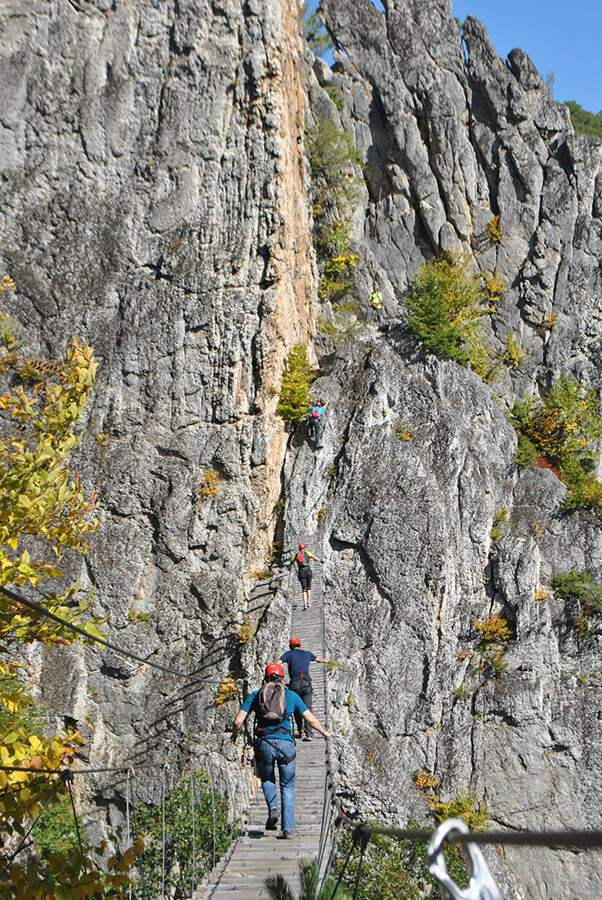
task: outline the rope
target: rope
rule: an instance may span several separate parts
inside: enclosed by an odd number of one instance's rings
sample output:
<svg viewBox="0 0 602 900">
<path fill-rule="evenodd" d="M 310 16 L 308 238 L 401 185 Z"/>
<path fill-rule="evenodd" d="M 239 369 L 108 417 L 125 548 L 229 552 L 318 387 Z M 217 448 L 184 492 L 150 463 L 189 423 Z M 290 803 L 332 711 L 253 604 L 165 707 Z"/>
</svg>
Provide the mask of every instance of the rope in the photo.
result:
<svg viewBox="0 0 602 900">
<path fill-rule="evenodd" d="M 126 765 L 118 767 L 108 767 L 77 769 L 59 769 L 53 770 L 41 768 L 40 769 L 27 767 L 18 766 L 0 765 L 0 770 L 11 772 L 24 772 L 33 775 L 41 774 L 48 775 L 72 775 L 127 772 L 131 767 Z M 156 769 L 161 768 L 163 764 L 149 764 L 136 765 L 136 769 Z"/>
<path fill-rule="evenodd" d="M 162 818 L 162 898 L 165 900 L 165 873 L 166 843 L 165 812 L 166 786 L 166 777 L 167 765 L 166 761 L 163 765 L 162 780 L 162 792 L 161 796 Z"/>
<path fill-rule="evenodd" d="M 76 633 L 88 639 L 103 645 L 117 653 L 134 660 L 139 663 L 151 666 L 167 673 L 172 674 L 190 681 L 190 676 L 177 670 L 141 657 L 103 638 L 92 635 L 84 629 L 58 616 L 34 601 L 29 600 L 17 594 L 5 587 L 0 587 L 0 592 L 22 605 L 47 617 Z"/>
<path fill-rule="evenodd" d="M 359 862 L 357 871 L 353 896 L 353 900 L 357 900 L 357 895 L 359 887 L 361 875 L 365 852 L 371 836 L 362 835 L 362 843 Z"/>
<path fill-rule="evenodd" d="M 330 898 L 330 900 L 334 900 L 338 889 L 340 886 L 348 864 L 351 857 L 354 846 L 353 842 L 351 845 L 343 866 Z"/>
<path fill-rule="evenodd" d="M 64 779 L 67 785 L 76 831 L 80 853 L 82 860 L 85 858 L 80 832 L 78 819 L 75 807 L 72 789 L 72 779 L 67 772 Z"/>
<path fill-rule="evenodd" d="M 131 836 L 130 815 L 130 770 L 128 769 L 126 777 L 126 826 L 127 844 L 129 850 L 132 844 Z M 132 898 L 132 889 L 131 878 L 129 882 L 128 892 L 129 900 Z"/>
<path fill-rule="evenodd" d="M 192 866 L 191 889 L 191 895 L 194 893 L 196 877 L 195 870 L 196 865 L 195 852 L 196 854 L 195 845 L 195 787 L 194 772 L 191 768 L 190 776 L 191 792 L 191 807 L 192 829 Z"/>
<path fill-rule="evenodd" d="M 512 832 L 508 831 L 492 832 L 481 832 L 465 834 L 455 831 L 450 832 L 446 839 L 448 843 L 469 844 L 495 844 L 521 846 L 539 846 L 555 848 L 602 848 L 602 830 L 577 831 L 558 831 L 540 832 L 530 831 Z M 433 832 L 417 830 L 410 830 L 362 825 L 356 827 L 353 832 L 353 842 L 369 839 L 374 835 L 385 835 L 401 840 L 408 840 L 429 842 L 433 836 Z"/>
<path fill-rule="evenodd" d="M 131 790 L 132 799 L 131 800 L 134 835 L 138 833 L 138 829 L 136 809 L 135 782 L 135 770 L 133 767 L 131 770 L 132 775 Z M 142 897 L 146 896 L 146 876 L 144 864 L 144 853 L 142 853 L 140 857 L 140 877 L 142 889 Z"/>
<path fill-rule="evenodd" d="M 215 803 L 215 798 L 211 766 L 208 766 L 209 782 L 211 795 L 212 817 L 212 869 L 214 869 L 216 864 L 216 826 Z"/>
</svg>

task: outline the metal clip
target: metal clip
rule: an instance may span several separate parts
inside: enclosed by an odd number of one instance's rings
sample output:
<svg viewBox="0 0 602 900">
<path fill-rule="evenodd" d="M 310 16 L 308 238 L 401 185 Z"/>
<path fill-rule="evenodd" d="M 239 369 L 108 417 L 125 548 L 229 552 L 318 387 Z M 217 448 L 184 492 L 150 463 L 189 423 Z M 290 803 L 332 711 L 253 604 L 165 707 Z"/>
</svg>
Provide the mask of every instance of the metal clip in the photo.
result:
<svg viewBox="0 0 602 900">
<path fill-rule="evenodd" d="M 499 887 L 495 881 L 479 848 L 474 843 L 468 843 L 463 845 L 469 858 L 470 880 L 467 888 L 460 889 L 449 875 L 442 851 L 442 845 L 450 833 L 454 831 L 470 835 L 470 831 L 464 822 L 458 819 L 452 818 L 441 824 L 434 834 L 428 848 L 428 865 L 430 873 L 439 882 L 442 900 L 503 900 Z"/>
</svg>

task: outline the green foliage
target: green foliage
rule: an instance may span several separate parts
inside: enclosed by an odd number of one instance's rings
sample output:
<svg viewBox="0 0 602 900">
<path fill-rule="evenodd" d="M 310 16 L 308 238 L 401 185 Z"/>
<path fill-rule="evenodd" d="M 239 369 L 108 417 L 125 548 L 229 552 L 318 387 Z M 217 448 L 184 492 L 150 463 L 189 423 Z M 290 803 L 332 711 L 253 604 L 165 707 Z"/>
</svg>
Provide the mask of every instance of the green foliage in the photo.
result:
<svg viewBox="0 0 602 900">
<path fill-rule="evenodd" d="M 323 521 L 327 514 L 329 510 L 329 506 L 327 505 L 317 510 L 316 514 L 316 518 L 318 526 L 321 526 Z"/>
<path fill-rule="evenodd" d="M 414 898 L 435 898 L 439 895 L 434 881 L 428 872 L 425 844 L 416 841 L 400 842 L 382 835 L 375 835 L 370 840 L 365 851 L 363 868 L 357 894 L 357 900 L 398 900 Z M 341 883 L 349 889 L 353 890 L 361 851 L 359 842 L 352 846 L 351 833 L 346 831 L 339 843 L 334 864 L 334 877 L 338 878 L 347 855 L 351 852 L 350 860 Z M 414 822 L 407 827 L 419 829 Z"/>
<path fill-rule="evenodd" d="M 306 347 L 302 344 L 296 344 L 286 358 L 280 396 L 276 411 L 285 421 L 292 422 L 300 421 L 308 415 L 311 404 L 311 385 L 316 376 L 315 372 L 308 361 Z"/>
<path fill-rule="evenodd" d="M 504 507 L 497 512 L 494 517 L 494 524 L 491 530 L 490 535 L 492 541 L 498 541 L 501 537 L 503 533 L 503 527 L 508 518 L 508 509 Z"/>
<path fill-rule="evenodd" d="M 514 631 L 507 621 L 499 613 L 490 615 L 482 622 L 475 619 L 473 623 L 475 629 L 479 635 L 479 648 L 482 654 L 483 663 L 487 663 L 496 675 L 502 674 L 507 668 L 505 657 L 506 645 L 514 636 Z"/>
<path fill-rule="evenodd" d="M 427 847 L 423 842 L 414 841 L 400 842 L 382 835 L 375 835 L 370 839 L 365 852 L 362 874 L 357 893 L 357 900 L 437 900 L 440 895 L 437 883 L 428 872 Z M 351 834 L 347 831 L 338 845 L 334 868 L 334 877 L 338 877 L 348 853 L 352 852 L 342 883 L 353 892 L 360 853 L 360 843 L 351 848 Z M 460 849 L 457 845 L 446 845 L 443 850 L 450 875 L 459 886 L 465 886 L 467 882 L 466 870 Z M 417 823 L 411 820 L 406 828 L 419 830 Z"/>
<path fill-rule="evenodd" d="M 362 161 L 350 131 L 338 129 L 330 118 L 318 118 L 315 127 L 307 129 L 306 140 L 312 176 L 312 187 L 314 226 L 314 242 L 318 256 L 321 273 L 319 295 L 322 300 L 340 300 L 353 286 L 355 269 L 360 257 L 350 249 L 350 240 L 353 214 L 359 202 L 361 181 L 355 172 Z"/>
<path fill-rule="evenodd" d="M 9 386 L 0 398 L 3 433 L 0 443 L 0 586 L 40 583 L 63 575 L 60 566 L 64 553 L 83 554 L 88 550 L 88 536 L 97 528 L 95 491 L 87 497 L 79 476 L 70 472 L 69 460 L 80 439 L 79 421 L 94 384 L 96 368 L 92 350 L 74 340 L 66 351 L 64 360 L 20 358 L 9 320 L 3 314 L 1 324 L 3 354 L 0 359 L 0 370 Z M 19 677 L 19 666 L 13 662 L 21 644 L 39 645 L 72 644 L 75 637 L 70 630 L 0 594 L 0 761 L 5 765 L 30 769 L 32 773 L 18 771 L 0 772 L 0 834 L 12 844 L 47 806 L 39 834 L 42 843 L 46 832 L 66 831 L 64 808 L 67 786 L 50 778 L 35 777 L 36 769 L 68 768 L 82 739 L 78 732 L 67 731 L 53 735 L 34 711 L 31 697 Z M 56 846 L 48 856 L 19 855 L 0 881 L 0 894 L 18 900 L 49 900 L 76 897 L 84 900 L 104 894 L 105 889 L 117 892 L 128 883 L 127 872 L 131 864 L 126 855 L 110 857 L 104 874 L 87 854 L 64 852 Z M 83 628 L 89 635 L 86 643 L 94 644 L 101 619 L 89 617 L 87 601 L 73 602 L 80 585 L 63 583 L 61 595 L 47 589 L 45 605 L 62 618 Z M 15 287 L 7 277 L 0 283 L 0 294 Z M 104 856 L 104 848 L 96 848 L 95 855 Z"/>
<path fill-rule="evenodd" d="M 519 366 L 521 361 L 525 358 L 526 354 L 521 349 L 516 337 L 512 334 L 508 334 L 506 340 L 506 344 L 505 361 L 510 367 L 515 368 Z"/>
<path fill-rule="evenodd" d="M 51 853 L 56 852 L 64 855 L 68 855 L 78 851 L 77 835 L 70 800 L 66 798 L 52 806 L 41 815 L 33 831 L 34 842 L 38 851 L 44 859 L 48 859 Z"/>
<path fill-rule="evenodd" d="M 304 860 L 299 863 L 299 879 L 300 885 L 298 900 L 348 900 L 348 895 L 343 887 L 339 887 L 333 896 L 334 881 L 329 878 L 320 891 L 319 884 L 317 861 Z M 295 896 L 291 888 L 281 874 L 264 879 L 270 900 L 295 900 Z"/>
<path fill-rule="evenodd" d="M 328 672 L 332 672 L 336 670 L 345 671 L 345 672 L 349 671 L 349 667 L 339 661 L 335 658 L 330 658 L 326 665 Z"/>
<path fill-rule="evenodd" d="M 480 636 L 480 645 L 482 649 L 491 645 L 509 641 L 513 636 L 513 631 L 508 625 L 507 621 L 499 613 L 488 615 L 485 621 L 481 622 L 475 619 L 473 624 Z"/>
<path fill-rule="evenodd" d="M 165 805 L 166 839 L 166 877 L 165 882 L 166 896 L 179 900 L 190 897 L 193 861 L 192 854 L 192 793 L 190 776 L 186 775 L 174 790 L 167 795 Z M 199 882 L 212 865 L 213 830 L 212 817 L 212 803 L 215 810 L 216 824 L 215 830 L 216 858 L 220 857 L 229 846 L 235 834 L 228 823 L 228 803 L 226 798 L 215 792 L 208 790 L 208 775 L 204 772 L 194 772 L 195 814 L 195 874 Z M 161 894 L 162 872 L 162 811 L 160 805 L 152 806 L 137 804 L 135 811 L 136 836 L 144 838 L 144 851 L 136 862 L 140 877 L 133 893 L 136 900 L 154 900 Z"/>
<path fill-rule="evenodd" d="M 500 223 L 500 215 L 498 214 L 491 219 L 485 229 L 485 234 L 489 242 L 499 246 L 503 242 L 503 235 Z"/>
<path fill-rule="evenodd" d="M 569 108 L 572 124 L 576 133 L 586 135 L 602 138 L 602 111 L 595 113 L 585 110 L 580 104 L 575 101 L 567 101 L 565 105 Z"/>
<path fill-rule="evenodd" d="M 342 111 L 344 107 L 344 101 L 340 93 L 337 88 L 331 85 L 326 85 L 324 89 L 339 111 Z"/>
<path fill-rule="evenodd" d="M 588 573 L 581 571 L 570 571 L 557 574 L 552 583 L 553 588 L 556 596 L 564 600 L 574 600 L 578 602 L 580 613 L 577 623 L 577 630 L 581 637 L 588 637 L 602 620 L 602 585 L 594 583 Z"/>
<path fill-rule="evenodd" d="M 339 471 L 337 463 L 332 463 L 327 466 L 325 470 L 326 473 L 329 477 L 334 479 L 338 477 Z"/>
<path fill-rule="evenodd" d="M 306 141 L 312 175 L 312 191 L 314 199 L 314 217 L 319 220 L 330 213 L 329 225 L 334 220 L 345 222 L 359 203 L 361 182 L 356 173 L 356 167 L 362 165 L 362 159 L 350 131 L 339 129 L 330 118 L 318 118 L 315 126 L 306 130 Z"/>
<path fill-rule="evenodd" d="M 196 490 L 197 504 L 204 500 L 218 495 L 219 491 L 219 485 L 221 480 L 218 473 L 215 470 L 209 469 L 201 472 L 199 476 L 199 482 Z"/>
<path fill-rule="evenodd" d="M 467 362 L 485 379 L 492 377 L 495 361 L 484 339 L 480 319 L 490 311 L 484 304 L 486 298 L 477 277 L 469 275 L 470 257 L 445 252 L 442 256 L 431 259 L 420 268 L 416 276 L 413 290 L 407 301 L 410 313 L 407 321 L 415 338 L 423 343 L 432 353 L 455 360 L 462 365 Z"/>
<path fill-rule="evenodd" d="M 303 5 L 301 23 L 303 36 L 314 54 L 320 57 L 325 56 L 329 51 L 333 49 L 334 45 L 329 35 L 319 17 L 317 11 L 311 12 L 309 2 L 305 1 Z"/>
<path fill-rule="evenodd" d="M 443 802 L 437 798 L 433 798 L 430 803 L 437 822 L 441 823 L 449 818 L 458 818 L 464 821 L 472 832 L 482 830 L 488 819 L 488 812 L 485 803 L 478 800 L 476 796 L 468 791 L 463 791 L 455 798 L 449 801 Z"/>
<path fill-rule="evenodd" d="M 399 439 L 405 442 L 409 442 L 413 436 L 415 432 L 407 422 L 400 418 L 396 418 L 393 422 L 393 430 Z"/>
<path fill-rule="evenodd" d="M 512 410 L 511 420 L 519 436 L 519 446 L 515 461 L 520 464 L 542 463 L 553 469 L 570 489 L 565 504 L 567 508 L 591 508 L 602 510 L 602 485 L 591 473 L 598 459 L 593 446 L 602 435 L 602 422 L 598 409 L 598 401 L 594 390 L 587 390 L 576 380 L 563 375 L 543 398 L 528 397 L 517 403 Z"/>
</svg>

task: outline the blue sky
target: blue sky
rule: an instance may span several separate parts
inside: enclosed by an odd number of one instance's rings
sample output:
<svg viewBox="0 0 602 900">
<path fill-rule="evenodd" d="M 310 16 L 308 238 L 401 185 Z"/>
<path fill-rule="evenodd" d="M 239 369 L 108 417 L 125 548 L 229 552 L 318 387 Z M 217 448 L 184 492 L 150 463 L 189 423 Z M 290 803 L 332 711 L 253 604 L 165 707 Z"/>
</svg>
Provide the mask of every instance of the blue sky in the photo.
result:
<svg viewBox="0 0 602 900">
<path fill-rule="evenodd" d="M 483 22 L 499 55 L 504 58 L 513 48 L 518 47 L 528 53 L 542 75 L 554 74 L 554 96 L 557 101 L 576 100 L 586 109 L 597 112 L 602 110 L 602 0 L 573 0 L 569 3 L 564 0 L 452 0 L 453 14 L 462 21 L 471 14 Z M 379 0 L 372 0 L 377 7 L 383 9 Z M 312 7 L 317 6 L 317 0 L 313 0 Z"/>
</svg>

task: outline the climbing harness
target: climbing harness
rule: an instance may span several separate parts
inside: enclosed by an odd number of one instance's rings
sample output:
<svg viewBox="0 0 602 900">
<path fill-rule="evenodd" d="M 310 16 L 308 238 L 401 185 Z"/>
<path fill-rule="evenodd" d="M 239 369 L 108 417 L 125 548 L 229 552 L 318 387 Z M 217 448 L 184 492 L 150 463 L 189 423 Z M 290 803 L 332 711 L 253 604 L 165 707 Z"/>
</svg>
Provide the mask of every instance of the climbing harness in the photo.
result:
<svg viewBox="0 0 602 900">
<path fill-rule="evenodd" d="M 502 900 L 501 892 L 492 876 L 482 853 L 474 843 L 465 843 L 464 847 L 469 859 L 471 873 L 468 888 L 460 889 L 449 875 L 442 849 L 443 844 L 452 832 L 458 832 L 462 834 L 470 834 L 469 830 L 465 823 L 459 819 L 451 818 L 442 823 L 435 832 L 429 845 L 427 855 L 429 871 L 439 883 L 442 900 Z"/>
</svg>

